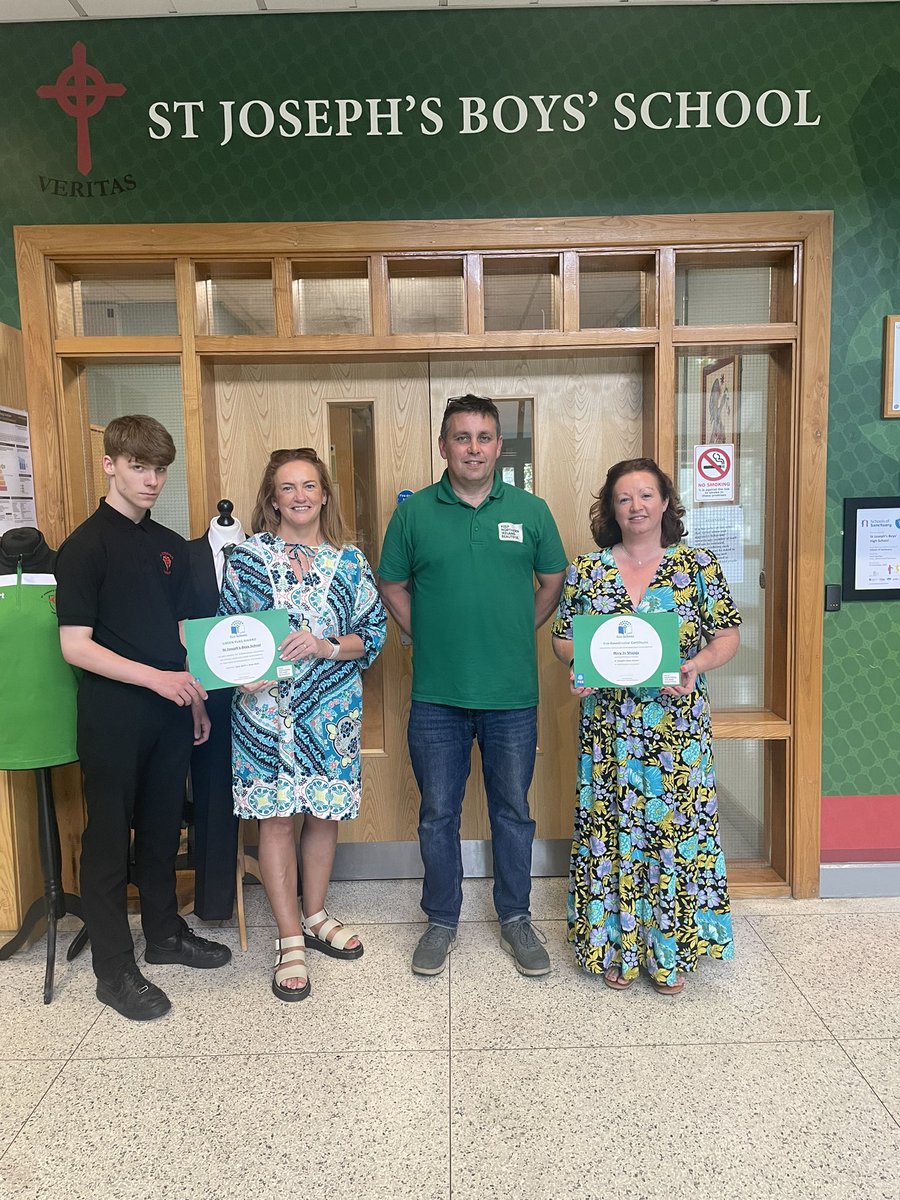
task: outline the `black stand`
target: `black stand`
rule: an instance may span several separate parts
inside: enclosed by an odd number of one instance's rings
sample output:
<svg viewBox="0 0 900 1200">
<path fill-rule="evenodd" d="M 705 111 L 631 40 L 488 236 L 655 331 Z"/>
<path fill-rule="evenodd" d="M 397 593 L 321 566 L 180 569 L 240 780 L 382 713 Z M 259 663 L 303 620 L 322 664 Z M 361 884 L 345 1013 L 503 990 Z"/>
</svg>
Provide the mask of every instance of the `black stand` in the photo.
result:
<svg viewBox="0 0 900 1200">
<path fill-rule="evenodd" d="M 63 891 L 61 877 L 61 858 L 59 834 L 54 805 L 49 768 L 35 769 L 38 803 L 39 848 L 45 888 L 44 896 L 33 903 L 26 914 L 19 930 L 13 938 L 0 948 L 0 961 L 8 959 L 24 945 L 30 933 L 40 919 L 47 917 L 47 957 L 43 997 L 45 1005 L 52 1001 L 56 948 L 57 920 L 70 913 L 83 920 L 80 897 Z M 88 938 L 87 930 L 84 926 L 73 940 L 67 953 L 67 960 L 72 961 L 86 945 Z"/>
</svg>

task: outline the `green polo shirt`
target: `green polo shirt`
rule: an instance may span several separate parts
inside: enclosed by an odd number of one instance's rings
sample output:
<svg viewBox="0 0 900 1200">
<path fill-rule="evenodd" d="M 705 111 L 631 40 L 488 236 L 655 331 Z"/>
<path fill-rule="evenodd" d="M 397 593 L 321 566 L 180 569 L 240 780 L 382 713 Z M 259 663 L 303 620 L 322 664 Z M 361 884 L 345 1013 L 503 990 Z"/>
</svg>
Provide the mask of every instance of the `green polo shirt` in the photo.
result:
<svg viewBox="0 0 900 1200">
<path fill-rule="evenodd" d="M 3 665 L 3 685 L 0 689 L 0 770 L 19 770 L 47 767 L 76 760 L 76 699 L 79 678 L 76 672 L 63 658 L 60 647 L 56 609 L 56 580 L 52 574 L 23 574 L 20 567 L 16 574 L 0 575 L 0 661 Z"/>
<path fill-rule="evenodd" d="M 509 710 L 531 707 L 538 702 L 534 617 L 534 575 L 565 571 L 567 560 L 557 528 L 545 500 L 503 482 L 496 472 L 491 492 L 475 509 L 454 494 L 446 471 L 439 482 L 413 495 L 395 510 L 387 530 L 377 573 L 388 582 L 410 581 L 413 646 L 413 700 L 468 708 Z"/>
</svg>

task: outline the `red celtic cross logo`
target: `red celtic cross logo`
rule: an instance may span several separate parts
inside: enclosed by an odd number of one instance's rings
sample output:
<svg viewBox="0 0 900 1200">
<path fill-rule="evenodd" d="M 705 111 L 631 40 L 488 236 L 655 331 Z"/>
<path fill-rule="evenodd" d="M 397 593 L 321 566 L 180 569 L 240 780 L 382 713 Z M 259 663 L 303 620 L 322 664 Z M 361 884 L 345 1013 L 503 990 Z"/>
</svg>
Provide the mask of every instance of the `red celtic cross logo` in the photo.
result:
<svg viewBox="0 0 900 1200">
<path fill-rule="evenodd" d="M 77 170 L 83 175 L 89 174 L 92 166 L 88 121 L 102 109 L 108 97 L 124 95 L 126 88 L 122 83 L 107 83 L 100 71 L 87 63 L 85 44 L 78 42 L 72 47 L 72 64 L 63 68 L 54 85 L 43 85 L 37 89 L 37 95 L 42 98 L 55 99 L 63 112 L 76 119 Z"/>
</svg>

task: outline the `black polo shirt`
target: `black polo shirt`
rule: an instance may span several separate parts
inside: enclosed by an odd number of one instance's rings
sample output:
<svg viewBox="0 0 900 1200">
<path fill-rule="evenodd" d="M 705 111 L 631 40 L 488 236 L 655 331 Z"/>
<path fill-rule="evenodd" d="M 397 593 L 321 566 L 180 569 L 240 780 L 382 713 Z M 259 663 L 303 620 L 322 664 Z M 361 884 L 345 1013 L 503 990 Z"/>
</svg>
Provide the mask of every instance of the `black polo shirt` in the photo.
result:
<svg viewBox="0 0 900 1200">
<path fill-rule="evenodd" d="M 60 548 L 56 564 L 58 624 L 91 627 L 94 641 L 125 658 L 164 670 L 184 670 L 185 652 L 179 636 L 178 622 L 193 615 L 193 597 L 187 543 L 179 534 L 153 521 L 148 512 L 137 524 L 102 500 L 94 514 L 73 532 Z"/>
</svg>

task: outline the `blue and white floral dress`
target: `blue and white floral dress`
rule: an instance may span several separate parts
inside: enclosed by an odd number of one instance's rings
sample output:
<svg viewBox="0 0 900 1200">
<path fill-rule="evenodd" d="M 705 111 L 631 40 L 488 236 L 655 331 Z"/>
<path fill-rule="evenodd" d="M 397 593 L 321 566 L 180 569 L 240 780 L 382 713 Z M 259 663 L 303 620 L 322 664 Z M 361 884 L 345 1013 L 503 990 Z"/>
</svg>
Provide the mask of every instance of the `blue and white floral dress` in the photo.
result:
<svg viewBox="0 0 900 1200">
<path fill-rule="evenodd" d="M 239 545 L 227 562 L 218 612 L 223 615 L 286 608 L 292 631 L 307 627 L 318 638 L 358 634 L 364 645 L 364 657 L 349 661 L 310 659 L 294 663 L 294 677 L 248 696 L 235 689 L 232 716 L 233 793 L 235 814 L 245 819 L 308 813 L 324 819 L 345 820 L 357 817 L 360 803 L 360 761 L 362 714 L 362 670 L 372 664 L 386 640 L 386 618 L 369 565 L 360 550 L 349 544 L 337 549 L 326 544 L 309 552 L 309 567 L 302 581 L 296 577 L 284 540 L 270 533 L 259 533 Z"/>
<path fill-rule="evenodd" d="M 597 974 L 617 965 L 626 981 L 635 977 L 642 966 L 658 983 L 675 984 L 678 973 L 695 971 L 700 954 L 729 960 L 734 952 L 725 862 L 720 843 L 707 681 L 701 674 L 690 696 L 662 695 L 658 689 L 604 689 L 581 700 L 577 795 L 568 902 L 569 937 L 581 966 Z M 578 556 L 569 567 L 553 631 L 557 637 L 572 639 L 572 616 L 585 613 L 678 612 L 682 661 L 693 657 L 702 648 L 702 637 L 741 624 L 719 563 L 709 551 L 680 544 L 668 548 L 652 582 L 635 610 L 609 549 Z"/>
</svg>

